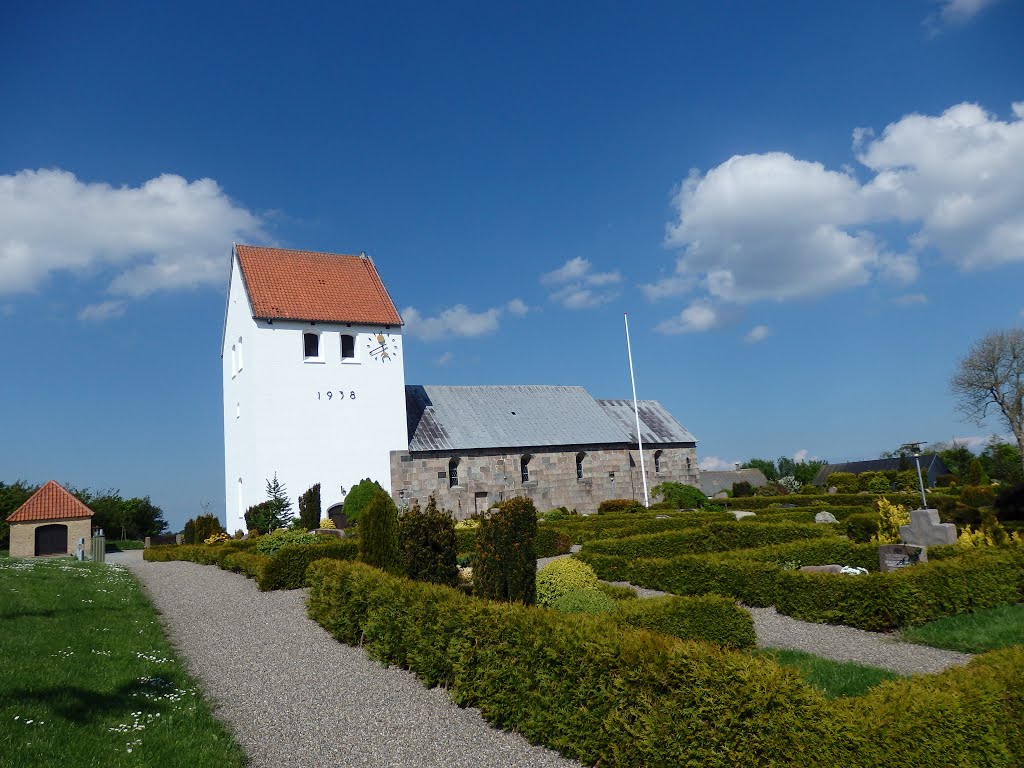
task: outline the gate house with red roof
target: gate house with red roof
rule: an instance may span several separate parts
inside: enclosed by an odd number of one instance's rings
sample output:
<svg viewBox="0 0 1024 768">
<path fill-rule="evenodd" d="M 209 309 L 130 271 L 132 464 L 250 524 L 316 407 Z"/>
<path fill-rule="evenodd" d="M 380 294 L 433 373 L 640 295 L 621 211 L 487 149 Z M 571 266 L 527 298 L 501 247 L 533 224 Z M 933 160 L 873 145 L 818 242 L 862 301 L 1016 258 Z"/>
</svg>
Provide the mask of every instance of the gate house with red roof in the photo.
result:
<svg viewBox="0 0 1024 768">
<path fill-rule="evenodd" d="M 266 482 L 276 475 L 293 501 L 315 483 L 320 483 L 323 514 L 342 502 L 346 491 L 365 477 L 374 479 L 389 488 L 389 452 L 407 449 L 402 321 L 370 257 L 236 245 L 233 249 L 222 346 L 227 531 L 245 530 L 244 513 L 249 507 L 266 500 Z"/>
<path fill-rule="evenodd" d="M 76 542 L 81 538 L 90 539 L 93 511 L 52 479 L 44 485 L 6 519 L 10 526 L 10 556 L 20 558 L 53 555 L 66 555 L 74 552 Z"/>
</svg>

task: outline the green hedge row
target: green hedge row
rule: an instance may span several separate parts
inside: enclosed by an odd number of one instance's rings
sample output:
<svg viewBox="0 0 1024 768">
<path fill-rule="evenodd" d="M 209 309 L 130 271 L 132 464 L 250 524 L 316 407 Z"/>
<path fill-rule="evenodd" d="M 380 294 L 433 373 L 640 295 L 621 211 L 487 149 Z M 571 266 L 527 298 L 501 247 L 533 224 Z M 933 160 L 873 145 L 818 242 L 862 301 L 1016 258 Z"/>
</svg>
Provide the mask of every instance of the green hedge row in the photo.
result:
<svg viewBox="0 0 1024 768">
<path fill-rule="evenodd" d="M 541 528 L 549 528 L 565 534 L 576 544 L 581 544 L 587 541 L 694 528 L 713 522 L 726 522 L 735 520 L 733 515 L 725 512 L 701 511 L 673 511 L 653 512 L 649 511 L 644 513 L 591 516 L 576 516 L 566 519 L 542 523 Z"/>
<path fill-rule="evenodd" d="M 968 666 L 935 676 L 886 683 L 862 697 L 831 703 L 790 671 L 770 660 L 619 625 L 611 616 L 565 615 L 543 609 L 472 599 L 453 589 L 396 578 L 360 564 L 318 561 L 309 568 L 310 615 L 343 643 L 363 645 L 374 659 L 412 670 L 427 686 L 444 685 L 458 705 L 477 707 L 487 720 L 588 764 L 617 768 L 661 765 L 764 766 L 850 765 L 868 768 L 896 765 L 953 765 L 1020 766 L 1024 760 L 1024 742 L 1019 725 L 1024 713 L 1024 647 L 979 656 Z"/>
<path fill-rule="evenodd" d="M 813 540 L 799 541 L 747 550 L 721 553 L 724 558 L 744 559 L 775 563 L 784 567 L 798 567 L 806 565 L 816 565 L 837 564 L 865 568 L 870 571 L 878 571 L 878 552 L 877 545 L 856 543 L 837 536 Z"/>
<path fill-rule="evenodd" d="M 572 540 L 568 535 L 557 529 L 540 523 L 534 541 L 534 548 L 538 558 L 545 558 L 569 553 L 572 545 Z M 456 551 L 461 556 L 474 554 L 475 548 L 476 529 L 460 529 L 456 532 Z"/>
<path fill-rule="evenodd" d="M 583 549 L 596 554 L 613 555 L 632 559 L 657 557 L 664 558 L 687 554 L 693 554 L 752 548 L 804 539 L 814 539 L 834 536 L 833 532 L 825 526 L 782 523 L 770 525 L 757 525 L 734 521 L 711 523 L 698 528 L 593 541 L 588 541 Z"/>
<path fill-rule="evenodd" d="M 776 562 L 732 555 L 711 555 L 635 560 L 583 551 L 576 556 L 589 563 L 603 580 L 626 580 L 636 585 L 683 595 L 718 594 L 732 596 L 751 606 L 774 606 L 782 613 L 803 620 L 822 623 L 838 623 L 878 631 L 918 625 L 934 619 L 1019 601 L 1024 594 L 1024 554 L 1010 550 L 979 551 L 891 572 L 854 576 L 805 573 L 783 568 Z"/>
<path fill-rule="evenodd" d="M 757 640 L 752 617 L 749 612 L 737 606 L 734 600 L 716 595 L 692 597 L 671 596 L 643 599 L 629 599 L 617 601 L 614 616 L 618 621 L 635 628 L 646 629 L 682 639 L 701 639 L 732 648 L 752 648 Z"/>
</svg>

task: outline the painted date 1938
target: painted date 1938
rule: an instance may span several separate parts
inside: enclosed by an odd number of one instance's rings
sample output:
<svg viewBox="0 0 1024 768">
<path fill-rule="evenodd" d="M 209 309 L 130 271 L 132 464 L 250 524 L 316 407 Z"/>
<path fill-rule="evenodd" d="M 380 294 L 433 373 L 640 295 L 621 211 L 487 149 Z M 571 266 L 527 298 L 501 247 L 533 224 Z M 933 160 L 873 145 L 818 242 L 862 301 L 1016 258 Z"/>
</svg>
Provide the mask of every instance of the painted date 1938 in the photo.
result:
<svg viewBox="0 0 1024 768">
<path fill-rule="evenodd" d="M 335 400 L 333 399 L 343 400 L 347 397 L 352 400 L 356 400 L 356 391 L 352 391 L 346 392 L 342 390 L 332 391 L 329 390 L 325 392 L 317 391 L 317 399 L 320 400 Z"/>
</svg>

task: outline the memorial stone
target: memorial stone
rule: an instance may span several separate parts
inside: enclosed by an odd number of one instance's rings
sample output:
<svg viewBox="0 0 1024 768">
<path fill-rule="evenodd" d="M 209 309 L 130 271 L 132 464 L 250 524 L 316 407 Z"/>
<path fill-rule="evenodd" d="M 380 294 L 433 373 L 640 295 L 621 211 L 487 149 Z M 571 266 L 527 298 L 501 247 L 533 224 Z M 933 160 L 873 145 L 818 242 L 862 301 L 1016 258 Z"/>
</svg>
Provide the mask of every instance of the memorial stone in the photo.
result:
<svg viewBox="0 0 1024 768">
<path fill-rule="evenodd" d="M 903 543 L 922 547 L 953 544 L 957 541 L 956 526 L 951 523 L 940 523 L 938 510 L 933 509 L 920 509 L 910 511 L 911 524 L 900 526 L 900 535 Z"/>
<path fill-rule="evenodd" d="M 927 555 L 925 547 L 912 545 L 898 544 L 879 545 L 879 572 L 889 572 L 916 564 L 927 562 Z"/>
</svg>

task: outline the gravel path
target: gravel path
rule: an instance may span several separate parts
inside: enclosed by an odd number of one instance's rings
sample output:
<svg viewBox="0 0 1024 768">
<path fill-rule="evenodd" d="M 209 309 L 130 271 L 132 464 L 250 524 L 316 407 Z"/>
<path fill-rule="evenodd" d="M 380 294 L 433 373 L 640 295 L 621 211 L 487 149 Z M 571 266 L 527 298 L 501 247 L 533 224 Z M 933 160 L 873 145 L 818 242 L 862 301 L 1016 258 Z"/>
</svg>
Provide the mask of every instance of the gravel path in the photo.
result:
<svg viewBox="0 0 1024 768">
<path fill-rule="evenodd" d="M 841 625 L 830 625 L 804 622 L 778 613 L 775 608 L 754 608 L 743 606 L 752 614 L 759 647 L 798 650 L 838 661 L 850 661 L 891 670 L 903 674 L 938 673 L 952 666 L 967 664 L 971 655 L 899 641 L 894 635 L 866 631 Z M 663 596 L 669 593 L 641 587 L 625 582 L 610 582 L 616 585 L 634 588 L 640 598 Z M 549 562 L 569 555 L 563 555 L 538 560 L 538 568 Z"/>
<path fill-rule="evenodd" d="M 443 689 L 425 689 L 410 672 L 379 666 L 360 649 L 341 644 L 305 615 L 306 590 L 259 592 L 253 581 L 218 568 L 186 562 L 151 563 L 142 561 L 140 553 L 120 553 L 107 558 L 131 568 L 160 612 L 171 641 L 215 703 L 217 715 L 230 725 L 255 768 L 279 768 L 283 766 L 419 767 L 472 768 L 580 766 L 542 747 L 530 745 L 523 737 L 489 727 L 476 710 L 456 707 Z"/>
</svg>

